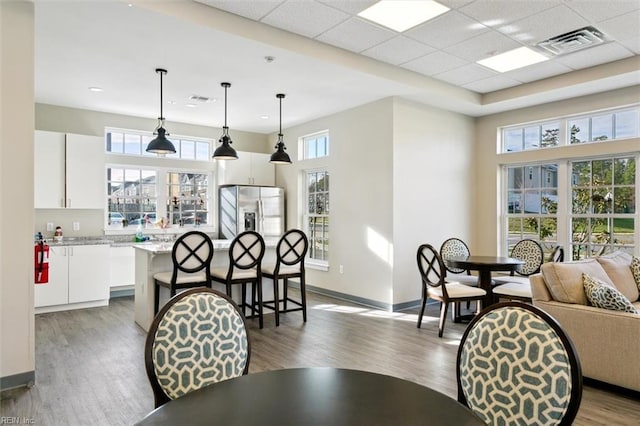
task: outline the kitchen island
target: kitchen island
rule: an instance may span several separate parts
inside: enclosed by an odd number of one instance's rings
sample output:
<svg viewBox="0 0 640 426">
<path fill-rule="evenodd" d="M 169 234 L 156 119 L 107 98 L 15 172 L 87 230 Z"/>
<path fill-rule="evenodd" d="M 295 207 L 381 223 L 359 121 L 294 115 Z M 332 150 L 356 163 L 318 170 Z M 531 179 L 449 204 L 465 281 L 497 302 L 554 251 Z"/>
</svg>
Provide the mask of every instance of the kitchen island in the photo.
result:
<svg viewBox="0 0 640 426">
<path fill-rule="evenodd" d="M 134 292 L 135 306 L 135 322 L 147 332 L 154 317 L 154 302 L 155 288 L 153 275 L 159 272 L 172 271 L 173 266 L 171 256 L 173 242 L 146 242 L 133 245 L 135 250 L 135 288 Z M 229 265 L 229 248 L 231 240 L 212 240 L 214 248 L 214 254 L 211 267 L 225 267 Z M 275 248 L 277 244 L 277 239 L 265 239 L 266 249 L 262 264 L 276 263 Z M 273 300 L 272 280 L 263 279 L 263 300 Z M 167 289 L 161 287 L 160 306 L 164 305 L 168 299 L 169 293 Z M 237 285 L 233 287 L 233 298 L 238 304 L 240 301 L 240 292 L 241 286 Z M 220 283 L 213 282 L 213 288 L 224 293 L 226 288 Z M 267 309 L 263 312 L 267 314 L 271 311 Z"/>
</svg>

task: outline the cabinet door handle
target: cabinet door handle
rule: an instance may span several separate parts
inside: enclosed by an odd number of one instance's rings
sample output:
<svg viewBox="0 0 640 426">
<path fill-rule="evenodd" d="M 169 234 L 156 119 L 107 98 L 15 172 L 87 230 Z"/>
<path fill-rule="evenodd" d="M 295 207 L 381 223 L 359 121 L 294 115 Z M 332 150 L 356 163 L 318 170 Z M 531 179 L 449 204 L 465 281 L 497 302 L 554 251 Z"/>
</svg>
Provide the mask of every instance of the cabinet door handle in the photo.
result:
<svg viewBox="0 0 640 426">
<path fill-rule="evenodd" d="M 73 256 L 73 247 L 69 247 L 69 256 Z"/>
<path fill-rule="evenodd" d="M 65 207 L 65 201 L 62 197 L 60 200 L 60 207 Z"/>
<path fill-rule="evenodd" d="M 69 199 L 71 198 L 67 199 L 67 207 L 71 207 L 71 199 Z"/>
</svg>

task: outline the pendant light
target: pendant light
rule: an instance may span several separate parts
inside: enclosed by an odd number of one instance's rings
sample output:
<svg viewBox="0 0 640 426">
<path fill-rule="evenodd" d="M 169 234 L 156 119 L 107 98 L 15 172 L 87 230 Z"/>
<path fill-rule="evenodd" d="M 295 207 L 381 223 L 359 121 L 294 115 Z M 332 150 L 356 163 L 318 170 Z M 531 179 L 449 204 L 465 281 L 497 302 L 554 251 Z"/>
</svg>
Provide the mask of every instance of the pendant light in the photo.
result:
<svg viewBox="0 0 640 426">
<path fill-rule="evenodd" d="M 228 82 L 224 82 L 220 84 L 225 90 L 225 117 L 223 129 L 223 133 L 219 140 L 221 144 L 214 152 L 213 159 L 218 160 L 234 160 L 238 159 L 238 154 L 230 145 L 232 142 L 228 132 L 229 129 L 227 125 L 227 89 L 232 85 Z"/>
<path fill-rule="evenodd" d="M 278 140 L 276 146 L 275 145 L 276 151 L 271 156 L 270 163 L 279 164 L 291 164 L 292 162 L 288 154 L 285 152 L 286 148 L 283 140 L 282 127 L 282 100 L 285 96 L 285 94 L 278 94 L 275 96 L 279 99 L 280 105 L 280 123 L 279 127 Z"/>
<path fill-rule="evenodd" d="M 155 71 L 160 74 L 160 116 L 158 119 L 158 126 L 154 132 L 157 137 L 150 142 L 145 151 L 158 154 L 168 154 L 177 152 L 171 141 L 166 138 L 166 135 L 169 135 L 164 127 L 163 106 L 163 95 L 162 76 L 168 72 L 164 69 L 157 68 Z"/>
</svg>

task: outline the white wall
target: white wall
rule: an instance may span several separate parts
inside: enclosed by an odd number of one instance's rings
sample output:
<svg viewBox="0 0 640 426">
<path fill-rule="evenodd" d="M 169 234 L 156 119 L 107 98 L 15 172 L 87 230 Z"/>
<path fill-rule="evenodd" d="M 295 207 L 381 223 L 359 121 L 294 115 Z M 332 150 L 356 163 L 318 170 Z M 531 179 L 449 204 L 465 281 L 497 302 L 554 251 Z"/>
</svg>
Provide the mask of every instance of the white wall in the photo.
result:
<svg viewBox="0 0 640 426">
<path fill-rule="evenodd" d="M 437 250 L 445 239 L 455 236 L 461 238 L 473 247 L 472 234 L 472 195 L 475 190 L 473 149 L 474 143 L 474 119 L 463 115 L 397 99 L 394 105 L 393 192 L 393 243 L 394 249 L 393 266 L 393 301 L 395 305 L 419 299 L 421 286 L 416 260 L 416 250 L 421 243 L 431 243 Z"/>
<path fill-rule="evenodd" d="M 285 187 L 287 196 L 287 228 L 303 227 L 299 213 L 303 204 L 304 186 L 302 179 L 303 171 L 326 165 L 330 174 L 330 271 L 307 270 L 308 282 L 312 285 L 325 289 L 387 304 L 392 302 L 392 269 L 387 251 L 390 247 L 393 236 L 392 212 L 393 100 L 389 98 L 309 122 L 302 125 L 284 130 L 284 140 L 294 164 L 287 166 L 276 166 L 276 183 Z M 330 133 L 330 157 L 299 162 L 297 142 L 300 137 L 328 129 Z M 339 265 L 343 265 L 345 273 L 339 274 Z"/>
<path fill-rule="evenodd" d="M 34 94 L 34 5 L 30 2 L 0 2 L 0 108 L 0 186 L 2 193 L 0 200 L 0 389 L 15 387 L 33 380 L 35 368 L 34 335 L 33 278 L 33 227 L 34 219 L 33 188 L 34 175 L 33 168 Z"/>
<path fill-rule="evenodd" d="M 500 186 L 499 173 L 501 162 L 518 163 L 554 160 L 572 157 L 581 157 L 598 156 L 640 151 L 640 140 L 636 139 L 551 148 L 504 155 L 500 158 L 497 154 L 498 150 L 496 139 L 499 127 L 577 114 L 581 114 L 608 108 L 614 108 L 638 103 L 640 99 L 640 85 L 628 88 L 541 105 L 535 107 L 520 109 L 479 118 L 476 122 L 476 143 L 474 153 L 476 168 L 476 198 L 474 202 L 475 209 L 472 217 L 473 241 L 482 244 L 482 251 L 488 254 L 506 254 L 507 248 L 501 247 L 500 238 L 501 211 L 498 196 Z"/>
</svg>

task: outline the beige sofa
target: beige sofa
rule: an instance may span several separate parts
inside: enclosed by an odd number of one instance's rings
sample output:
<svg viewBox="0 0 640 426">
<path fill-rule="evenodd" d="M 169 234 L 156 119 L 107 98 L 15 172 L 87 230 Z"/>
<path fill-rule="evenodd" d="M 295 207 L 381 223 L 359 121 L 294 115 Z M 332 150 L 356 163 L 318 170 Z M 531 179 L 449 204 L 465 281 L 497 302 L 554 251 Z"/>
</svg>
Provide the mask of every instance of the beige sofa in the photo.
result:
<svg viewBox="0 0 640 426">
<path fill-rule="evenodd" d="M 581 364 L 584 376 L 640 392 L 640 315 L 598 308 L 589 305 L 582 284 L 582 276 L 583 272 L 613 285 L 631 301 L 640 310 L 640 294 L 630 269 L 631 257 L 625 253 L 619 252 L 612 255 L 581 261 L 557 263 L 547 263 L 542 266 L 541 273 L 533 275 L 530 279 L 534 304 L 552 315 L 566 331 L 576 347 Z"/>
</svg>

